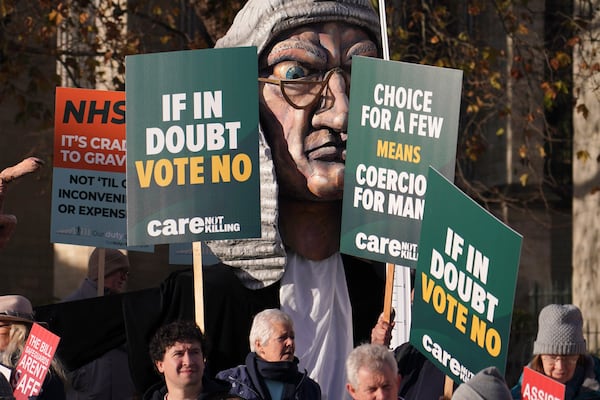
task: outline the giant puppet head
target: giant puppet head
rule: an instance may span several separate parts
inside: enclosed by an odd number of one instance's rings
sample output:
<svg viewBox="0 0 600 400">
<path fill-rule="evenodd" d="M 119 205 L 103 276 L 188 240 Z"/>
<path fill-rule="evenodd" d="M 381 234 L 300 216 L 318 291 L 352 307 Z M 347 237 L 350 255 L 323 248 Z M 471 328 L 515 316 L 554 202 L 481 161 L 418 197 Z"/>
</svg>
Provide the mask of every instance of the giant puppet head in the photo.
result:
<svg viewBox="0 0 600 400">
<path fill-rule="evenodd" d="M 285 264 L 285 250 L 277 229 L 278 211 L 277 196 L 302 201 L 338 201 L 342 198 L 347 130 L 351 61 L 354 56 L 378 56 L 381 52 L 378 16 L 368 0 L 321 1 L 317 0 L 249 0 L 238 14 L 226 35 L 217 42 L 216 47 L 232 47 L 257 46 L 259 61 L 261 213 L 262 239 L 232 240 L 207 243 L 211 249 L 224 263 L 241 268 L 242 275 L 250 274 L 250 280 L 244 279 L 246 285 L 258 287 L 270 284 L 280 278 Z"/>
</svg>

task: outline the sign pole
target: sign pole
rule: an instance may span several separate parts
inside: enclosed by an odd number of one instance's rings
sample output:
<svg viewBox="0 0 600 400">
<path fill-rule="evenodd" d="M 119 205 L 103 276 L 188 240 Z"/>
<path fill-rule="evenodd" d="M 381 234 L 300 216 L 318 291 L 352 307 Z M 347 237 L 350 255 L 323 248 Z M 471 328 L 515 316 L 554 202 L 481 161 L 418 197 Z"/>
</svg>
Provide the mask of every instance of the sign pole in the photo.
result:
<svg viewBox="0 0 600 400">
<path fill-rule="evenodd" d="M 383 53 L 382 56 L 384 60 L 390 60 L 389 55 L 389 49 L 387 33 L 387 24 L 385 10 L 386 12 L 385 0 L 379 0 L 379 12 L 381 32 L 382 45 L 382 49 Z"/>
<path fill-rule="evenodd" d="M 392 313 L 392 307 L 393 287 L 395 275 L 395 265 L 392 263 L 386 263 L 386 278 L 384 298 L 384 304 L 383 317 L 386 322 L 391 323 L 392 319 L 391 315 Z"/>
<path fill-rule="evenodd" d="M 203 289 L 202 255 L 201 241 L 195 241 L 193 244 L 193 269 L 194 293 L 195 315 L 196 324 L 199 326 L 203 333 L 205 333 L 204 308 Z"/>
<path fill-rule="evenodd" d="M 445 377 L 444 390 L 444 400 L 449 400 L 452 398 L 453 392 L 453 387 L 454 383 L 453 379 L 446 375 Z"/>
<path fill-rule="evenodd" d="M 104 295 L 104 286 L 105 266 L 105 262 L 106 258 L 105 255 L 106 253 L 105 248 L 99 248 L 98 256 L 98 260 L 97 293 L 99 297 Z"/>
</svg>

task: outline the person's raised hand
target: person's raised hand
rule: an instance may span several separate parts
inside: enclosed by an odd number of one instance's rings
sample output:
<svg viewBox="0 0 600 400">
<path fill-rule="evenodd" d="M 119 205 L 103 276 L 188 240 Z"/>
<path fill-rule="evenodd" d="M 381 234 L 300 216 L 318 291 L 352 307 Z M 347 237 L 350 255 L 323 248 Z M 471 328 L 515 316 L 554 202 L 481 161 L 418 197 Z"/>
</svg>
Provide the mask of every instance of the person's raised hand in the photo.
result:
<svg viewBox="0 0 600 400">
<path fill-rule="evenodd" d="M 23 176 L 36 171 L 44 163 L 41 159 L 34 157 L 29 157 L 17 164 L 0 171 L 0 249 L 2 249 L 7 243 L 16 227 L 17 219 L 14 215 L 3 214 L 3 205 L 6 194 L 7 186 L 13 181 Z"/>
<path fill-rule="evenodd" d="M 381 313 L 376 324 L 373 328 L 371 334 L 371 343 L 383 345 L 387 347 L 390 344 L 392 335 L 392 330 L 395 324 L 392 317 L 390 322 L 386 321 L 384 317 L 383 313 Z"/>
</svg>

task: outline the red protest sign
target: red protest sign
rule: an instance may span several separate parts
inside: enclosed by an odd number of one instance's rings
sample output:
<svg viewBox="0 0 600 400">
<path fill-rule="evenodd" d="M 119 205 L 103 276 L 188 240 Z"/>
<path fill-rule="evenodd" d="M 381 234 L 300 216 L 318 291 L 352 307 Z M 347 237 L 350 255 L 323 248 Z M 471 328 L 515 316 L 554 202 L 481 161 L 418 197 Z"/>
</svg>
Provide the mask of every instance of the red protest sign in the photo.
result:
<svg viewBox="0 0 600 400">
<path fill-rule="evenodd" d="M 125 92 L 93 90 L 87 89 L 57 87 L 56 92 L 55 125 L 54 156 L 54 167 L 71 169 L 126 173 L 126 159 Z"/>
<path fill-rule="evenodd" d="M 38 324 L 33 324 L 32 328 L 16 368 L 17 384 L 13 394 L 16 400 L 26 400 L 30 397 L 39 394 L 45 377 L 49 368 L 60 339 L 59 337 Z"/>
<path fill-rule="evenodd" d="M 524 368 L 521 391 L 523 400 L 563 400 L 565 397 L 565 385 L 545 375 L 527 367 Z"/>
</svg>

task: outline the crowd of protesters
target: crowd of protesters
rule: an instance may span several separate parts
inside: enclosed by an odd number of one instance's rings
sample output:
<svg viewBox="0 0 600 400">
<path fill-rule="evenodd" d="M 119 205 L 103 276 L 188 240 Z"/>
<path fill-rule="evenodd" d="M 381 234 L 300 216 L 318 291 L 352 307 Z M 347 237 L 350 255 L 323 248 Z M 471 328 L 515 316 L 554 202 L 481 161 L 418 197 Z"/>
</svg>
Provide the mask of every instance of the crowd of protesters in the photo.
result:
<svg viewBox="0 0 600 400">
<path fill-rule="evenodd" d="M 123 380 L 110 382 L 101 374 L 92 375 L 80 389 L 77 398 L 94 399 L 142 399 L 146 400 L 169 399 L 223 399 L 268 400 L 283 399 L 316 400 L 330 398 L 317 382 L 309 377 L 309 371 L 299 369 L 295 349 L 295 337 L 294 324 L 290 316 L 278 309 L 266 309 L 255 315 L 249 335 L 249 352 L 243 364 L 214 374 L 209 373 L 208 340 L 195 322 L 190 320 L 176 320 L 159 327 L 149 340 L 148 352 L 156 372 L 162 377 L 161 381 L 141 393 L 134 390 Z M 588 353 L 583 335 L 583 320 L 580 310 L 574 305 L 550 304 L 540 312 L 538 334 L 534 343 L 533 358 L 528 366 L 566 386 L 565 399 L 600 399 L 600 361 Z M 402 399 L 399 388 L 404 376 L 399 371 L 394 352 L 383 344 L 366 343 L 358 346 L 347 355 L 345 369 L 347 395 L 356 400 L 376 399 L 381 400 Z M 19 377 L 14 375 L 15 367 L 23 351 L 28 334 L 36 320 L 32 305 L 28 299 L 19 295 L 0 295 L 0 362 L 14 373 L 0 376 L 0 398 L 12 399 L 11 390 Z M 496 367 L 490 367 L 481 371 L 453 391 L 452 399 L 463 400 L 481 399 L 504 400 L 521 398 L 521 381 L 511 391 Z M 74 382 L 56 356 L 52 362 L 39 393 L 34 399 L 68 399 L 67 394 Z M 448 398 L 448 393 L 421 392 L 421 399 L 433 399 Z M 101 393 L 94 392 L 99 382 L 110 388 Z M 106 373 L 117 365 L 106 364 L 101 372 Z M 422 364 L 414 364 L 413 369 L 422 368 Z"/>
<path fill-rule="evenodd" d="M 289 315 L 278 309 L 265 309 L 254 317 L 249 336 L 249 352 L 244 363 L 213 375 L 207 369 L 207 339 L 196 323 L 190 320 L 176 320 L 159 327 L 148 342 L 149 353 L 155 370 L 163 380 L 141 393 L 134 388 L 128 368 L 127 353 L 117 347 L 122 356 L 115 358 L 111 351 L 77 370 L 68 372 L 56 356 L 52 361 L 38 395 L 31 399 L 142 399 L 146 400 L 165 399 L 224 399 L 267 400 L 284 399 L 315 400 L 330 398 L 317 382 L 309 377 L 309 371 L 299 369 L 296 355 L 294 322 Z M 415 399 L 448 399 L 448 394 L 443 392 L 442 374 L 423 356 L 402 357 L 406 350 L 388 348 L 393 325 L 380 317 L 372 331 L 371 339 L 373 343 L 361 344 L 348 354 L 345 369 L 347 395 L 355 400 L 375 399 L 379 400 L 402 399 L 401 393 Z M 538 330 L 529 367 L 565 385 L 565 400 L 600 399 L 600 360 L 588 352 L 583 332 L 583 317 L 579 308 L 571 304 L 549 304 L 539 313 Z M 0 299 L 0 363 L 13 374 L 0 374 L 0 399 L 10 399 L 18 378 L 14 372 L 33 324 L 37 322 L 31 302 L 22 295 L 2 295 Z M 123 291 L 129 268 L 127 256 L 116 250 L 105 249 L 104 291 L 97 291 L 99 248 L 90 255 L 87 276 L 78 290 L 66 299 L 71 301 Z M 476 399 L 504 400 L 521 398 L 521 381 L 510 390 L 496 367 L 488 367 L 450 392 L 453 400 Z"/>
<path fill-rule="evenodd" d="M 475 374 L 470 380 L 444 394 L 443 374 L 426 372 L 434 366 L 406 345 L 394 354 L 388 347 L 392 324 L 381 320 L 374 326 L 373 343 L 353 343 L 353 315 L 371 311 L 364 296 L 354 302 L 351 279 L 368 279 L 378 271 L 365 260 L 343 258 L 339 251 L 341 205 L 347 134 L 351 59 L 355 56 L 381 57 L 382 49 L 378 16 L 369 0 L 249 0 L 238 14 L 226 35 L 217 42 L 216 47 L 256 46 L 259 59 L 261 190 L 263 237 L 257 241 L 239 241 L 236 275 L 250 289 L 262 288 L 279 281 L 278 308 L 267 307 L 253 314 L 249 333 L 240 328 L 235 334 L 248 338 L 249 353 L 238 365 L 214 372 L 210 368 L 217 360 L 208 358 L 210 343 L 195 321 L 181 317 L 171 298 L 160 297 L 159 304 L 171 306 L 168 323 L 148 327 L 117 321 L 115 330 L 142 331 L 142 340 L 125 344 L 143 348 L 160 381 L 147 387 L 133 386 L 138 364 L 118 337 L 112 347 L 70 369 L 56 355 L 36 399 L 156 399 L 173 400 L 194 399 L 339 400 L 347 397 L 356 400 L 388 400 L 402 397 L 437 400 L 441 398 L 502 400 L 521 397 L 520 384 L 510 391 L 497 368 L 491 366 Z M 549 305 L 541 311 L 531 368 L 567 386 L 566 400 L 600 398 L 600 361 L 587 352 L 581 312 L 574 305 Z M 14 371 L 36 318 L 30 301 L 21 295 L 0 295 L 0 361 L 8 371 Z M 104 274 L 99 273 L 97 252 L 90 257 L 88 275 L 77 290 L 66 299 L 68 304 L 90 300 L 99 294 L 117 309 L 123 305 L 113 300 L 125 288 L 130 264 L 121 252 L 106 249 L 103 258 Z M 17 223 L 15 217 L 1 213 L 6 180 L 0 179 L 0 249 L 7 243 Z M 0 374 L 0 398 L 10 398 L 18 376 Z M 229 243 L 207 243 L 220 260 L 231 254 Z M 233 333 L 213 329 L 211 337 Z M 268 254 L 260 253 L 265 248 L 273 250 Z M 410 353 L 409 361 L 400 355 Z M 299 78 L 305 85 L 294 84 Z"/>
</svg>

